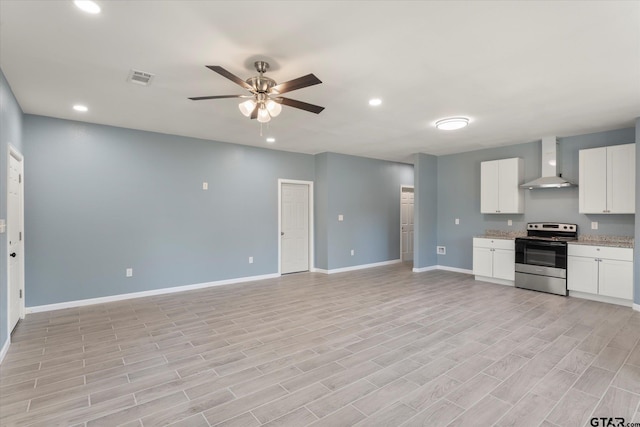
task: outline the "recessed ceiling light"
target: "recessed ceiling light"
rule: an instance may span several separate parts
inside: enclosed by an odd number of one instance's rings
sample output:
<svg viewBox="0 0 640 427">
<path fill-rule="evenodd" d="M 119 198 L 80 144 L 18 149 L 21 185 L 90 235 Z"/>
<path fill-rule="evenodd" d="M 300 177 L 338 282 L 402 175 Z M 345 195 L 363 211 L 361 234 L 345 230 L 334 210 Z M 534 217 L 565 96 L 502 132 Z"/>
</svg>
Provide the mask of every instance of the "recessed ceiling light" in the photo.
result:
<svg viewBox="0 0 640 427">
<path fill-rule="evenodd" d="M 369 105 L 373 106 L 377 106 L 381 105 L 382 101 L 382 100 L 378 98 L 374 98 L 369 100 Z"/>
<path fill-rule="evenodd" d="M 441 130 L 455 130 L 463 128 L 467 126 L 469 122 L 469 118 L 463 117 L 452 117 L 439 120 L 435 123 L 436 127 Z"/>
<path fill-rule="evenodd" d="M 101 9 L 99 5 L 96 2 L 88 0 L 75 0 L 74 3 L 78 8 L 85 12 L 92 14 L 96 14 L 100 13 Z"/>
<path fill-rule="evenodd" d="M 272 144 L 270 143 L 275 143 L 276 139 L 273 137 L 268 137 L 267 139 L 266 137 L 266 142 Z"/>
<path fill-rule="evenodd" d="M 77 104 L 73 106 L 73 108 L 74 110 L 80 112 L 86 112 L 88 111 L 88 107 L 84 105 Z"/>
</svg>

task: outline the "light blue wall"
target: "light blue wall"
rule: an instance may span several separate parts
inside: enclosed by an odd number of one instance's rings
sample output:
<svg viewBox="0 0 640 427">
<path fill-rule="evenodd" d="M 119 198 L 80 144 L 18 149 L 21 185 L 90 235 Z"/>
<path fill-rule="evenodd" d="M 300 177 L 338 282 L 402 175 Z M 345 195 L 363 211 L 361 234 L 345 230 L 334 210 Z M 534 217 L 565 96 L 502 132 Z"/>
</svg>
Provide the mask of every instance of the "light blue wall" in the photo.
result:
<svg viewBox="0 0 640 427">
<path fill-rule="evenodd" d="M 419 153 L 414 156 L 414 175 L 415 179 L 414 196 L 414 264 L 414 268 L 422 268 L 439 264 L 436 252 L 438 230 L 437 225 L 438 203 L 438 161 L 436 156 Z"/>
<path fill-rule="evenodd" d="M 326 179 L 328 191 L 328 197 L 326 221 L 327 235 L 327 269 L 335 269 L 399 259 L 400 253 L 400 201 L 401 185 L 413 185 L 413 165 L 331 153 L 326 153 Z M 344 216 L 344 221 L 337 221 L 340 214 Z M 350 255 L 351 248 L 355 250 L 355 256 Z M 326 268 L 320 264 L 318 268 Z"/>
<path fill-rule="evenodd" d="M 23 121 L 23 113 L 1 69 L 0 72 L 0 218 L 7 220 L 7 161 L 9 143 L 19 151 L 23 151 L 22 137 Z M 8 327 L 7 273 L 7 232 L 0 234 L 0 349 L 4 346 L 9 338 L 7 331 Z"/>
<path fill-rule="evenodd" d="M 242 277 L 277 273 L 277 178 L 314 181 L 314 156 L 209 141 L 29 115 L 25 115 L 26 187 L 26 306 L 34 306 Z M 124 270 L 133 267 L 134 276 L 126 279 Z M 203 180 L 209 183 L 209 191 L 202 191 Z M 248 256 L 254 256 L 254 264 L 248 264 Z"/>
<path fill-rule="evenodd" d="M 640 250 L 638 250 L 636 245 L 634 252 L 634 303 L 640 306 Z M 636 172 L 636 196 L 635 200 L 636 204 L 636 212 L 640 212 L 640 173 Z M 635 123 L 635 136 L 636 148 L 640 146 L 640 117 L 637 117 Z M 635 242 L 640 242 L 640 221 L 635 223 L 635 228 L 634 232 Z M 638 169 L 640 163 L 640 149 L 636 149 L 636 164 Z"/>
<path fill-rule="evenodd" d="M 527 222 L 542 221 L 557 221 L 578 224 L 580 234 L 634 235 L 634 215 L 586 215 L 578 213 L 578 188 L 525 190 L 525 215 L 480 214 L 480 163 L 483 161 L 515 157 L 524 158 L 525 181 L 539 177 L 541 172 L 541 145 L 538 141 L 529 143 L 443 156 L 438 157 L 438 244 L 446 246 L 447 255 L 438 257 L 438 264 L 465 269 L 472 269 L 472 237 L 484 233 L 484 229 L 523 230 Z M 578 150 L 587 148 L 635 142 L 635 128 L 617 130 L 569 137 L 559 139 L 560 163 L 559 169 L 568 180 L 578 183 Z M 590 230 L 591 221 L 599 221 L 599 230 Z M 460 225 L 454 225 L 455 217 L 460 219 Z M 513 220 L 513 226 L 507 226 L 507 219 Z"/>
<path fill-rule="evenodd" d="M 322 153 L 315 156 L 315 171 L 314 196 L 315 253 L 315 267 L 324 270 L 328 270 L 328 240 L 327 221 L 329 197 L 328 192 L 328 153 Z"/>
</svg>

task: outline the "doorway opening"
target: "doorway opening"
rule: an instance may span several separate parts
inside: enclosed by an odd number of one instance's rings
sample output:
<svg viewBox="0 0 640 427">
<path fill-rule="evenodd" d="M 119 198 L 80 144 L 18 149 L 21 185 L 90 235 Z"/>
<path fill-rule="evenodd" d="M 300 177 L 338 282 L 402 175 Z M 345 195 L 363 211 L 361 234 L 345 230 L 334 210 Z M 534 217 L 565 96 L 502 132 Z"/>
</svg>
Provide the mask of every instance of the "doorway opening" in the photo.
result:
<svg viewBox="0 0 640 427">
<path fill-rule="evenodd" d="M 279 274 L 286 274 L 314 270 L 314 246 L 313 195 L 313 182 L 296 180 L 278 179 L 278 186 L 278 266 Z"/>
<path fill-rule="evenodd" d="M 410 267 L 413 268 L 414 236 L 414 186 L 401 186 L 400 226 L 400 258 L 403 263 L 409 264 Z"/>
<path fill-rule="evenodd" d="M 6 225 L 7 239 L 7 302 L 8 324 L 8 336 L 10 336 L 19 320 L 24 318 L 25 305 L 24 300 L 24 164 L 24 160 L 22 154 L 9 144 L 8 153 L 7 184 L 7 221 Z"/>
</svg>

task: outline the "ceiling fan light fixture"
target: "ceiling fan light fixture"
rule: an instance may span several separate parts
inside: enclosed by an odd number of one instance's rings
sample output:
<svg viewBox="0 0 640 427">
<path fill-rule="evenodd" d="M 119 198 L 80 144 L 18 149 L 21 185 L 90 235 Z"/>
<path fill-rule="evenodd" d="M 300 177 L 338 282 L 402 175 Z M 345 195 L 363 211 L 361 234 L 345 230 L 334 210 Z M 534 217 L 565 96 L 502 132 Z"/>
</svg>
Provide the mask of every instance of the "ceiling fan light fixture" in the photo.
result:
<svg viewBox="0 0 640 427">
<path fill-rule="evenodd" d="M 436 128 L 440 130 L 455 130 L 460 129 L 466 127 L 469 123 L 469 118 L 463 117 L 452 117 L 439 120 L 435 123 Z"/>
<path fill-rule="evenodd" d="M 373 98 L 369 100 L 369 105 L 372 106 L 378 106 L 382 104 L 382 100 L 379 98 Z"/>
<path fill-rule="evenodd" d="M 280 113 L 282 110 L 282 106 L 277 102 L 273 100 L 269 100 L 266 104 L 266 107 L 271 117 L 277 117 Z"/>
<path fill-rule="evenodd" d="M 241 112 L 244 116 L 249 117 L 255 108 L 256 104 L 256 103 L 253 99 L 249 99 L 249 100 L 243 102 L 239 104 L 239 108 Z"/>
<path fill-rule="evenodd" d="M 262 123 L 266 123 L 270 121 L 271 117 L 267 109 L 263 104 L 259 109 L 258 111 L 257 118 L 258 122 Z"/>
</svg>

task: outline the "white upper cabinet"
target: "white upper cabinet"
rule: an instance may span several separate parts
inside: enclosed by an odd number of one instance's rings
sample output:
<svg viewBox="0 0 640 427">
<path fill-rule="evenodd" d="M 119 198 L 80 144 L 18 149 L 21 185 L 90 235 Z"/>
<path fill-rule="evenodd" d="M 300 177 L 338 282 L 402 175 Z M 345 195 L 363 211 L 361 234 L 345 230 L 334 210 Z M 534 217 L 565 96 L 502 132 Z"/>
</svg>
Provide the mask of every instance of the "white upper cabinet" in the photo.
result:
<svg viewBox="0 0 640 427">
<path fill-rule="evenodd" d="M 631 214 L 635 213 L 635 144 L 620 145 L 582 150 L 579 153 L 579 213 L 621 213 Z"/>
<path fill-rule="evenodd" d="M 524 190 L 518 187 L 523 183 L 524 173 L 523 160 L 520 158 L 512 158 L 483 162 L 481 164 L 481 213 L 524 213 Z"/>
</svg>

